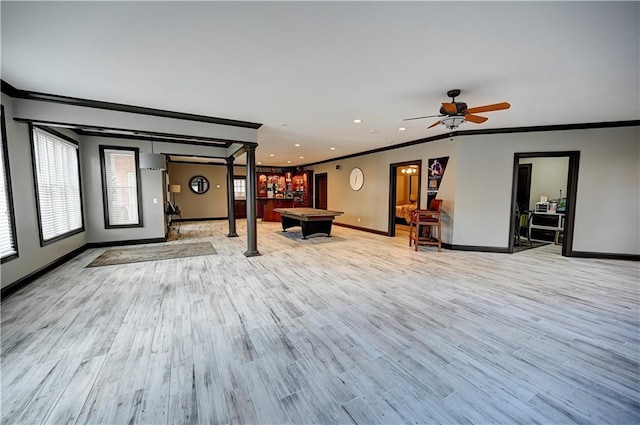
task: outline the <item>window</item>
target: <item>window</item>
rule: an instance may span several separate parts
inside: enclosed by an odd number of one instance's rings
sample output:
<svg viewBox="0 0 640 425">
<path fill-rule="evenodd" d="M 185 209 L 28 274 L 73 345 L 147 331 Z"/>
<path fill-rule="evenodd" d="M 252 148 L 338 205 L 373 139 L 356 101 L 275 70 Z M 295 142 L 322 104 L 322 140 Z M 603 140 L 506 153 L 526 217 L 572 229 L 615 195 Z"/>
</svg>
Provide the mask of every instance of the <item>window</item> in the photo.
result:
<svg viewBox="0 0 640 425">
<path fill-rule="evenodd" d="M 234 199 L 239 200 L 246 199 L 246 180 L 243 176 L 242 178 L 234 178 Z"/>
<path fill-rule="evenodd" d="M 0 257 L 2 263 L 18 257 L 17 245 L 15 227 L 15 218 L 12 199 L 12 192 L 9 168 L 7 141 L 5 122 L 4 106 L 0 105 L 1 144 L 0 149 Z"/>
<path fill-rule="evenodd" d="M 38 212 L 40 237 L 42 246 L 80 232 L 84 230 L 80 183 L 78 148 L 76 142 L 50 130 L 46 130 L 36 127 L 32 127 L 32 142 L 36 187 L 36 196 Z"/>
<path fill-rule="evenodd" d="M 137 148 L 122 147 L 100 146 L 105 221 L 105 228 L 132 227 L 142 227 L 141 199 L 139 167 L 139 152 Z"/>
</svg>

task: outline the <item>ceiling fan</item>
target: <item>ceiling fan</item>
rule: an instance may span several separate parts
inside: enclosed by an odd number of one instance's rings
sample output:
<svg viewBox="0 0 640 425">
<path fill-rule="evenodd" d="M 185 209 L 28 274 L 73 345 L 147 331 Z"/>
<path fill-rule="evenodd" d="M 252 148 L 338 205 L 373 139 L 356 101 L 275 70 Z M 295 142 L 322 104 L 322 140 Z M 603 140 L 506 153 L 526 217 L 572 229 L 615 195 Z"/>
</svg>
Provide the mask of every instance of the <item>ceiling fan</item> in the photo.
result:
<svg viewBox="0 0 640 425">
<path fill-rule="evenodd" d="M 467 121 L 473 122 L 479 124 L 486 122 L 488 118 L 474 114 L 478 113 L 509 109 L 511 105 L 505 102 L 476 107 L 468 108 L 466 103 L 462 102 L 456 102 L 455 98 L 460 95 L 461 90 L 457 89 L 447 91 L 447 96 L 451 97 L 452 101 L 448 103 L 443 102 L 438 115 L 431 115 L 404 119 L 404 121 L 421 119 L 435 117 L 446 117 L 439 120 L 426 128 L 432 128 L 441 123 L 451 130 L 455 129 L 461 124 Z"/>
</svg>

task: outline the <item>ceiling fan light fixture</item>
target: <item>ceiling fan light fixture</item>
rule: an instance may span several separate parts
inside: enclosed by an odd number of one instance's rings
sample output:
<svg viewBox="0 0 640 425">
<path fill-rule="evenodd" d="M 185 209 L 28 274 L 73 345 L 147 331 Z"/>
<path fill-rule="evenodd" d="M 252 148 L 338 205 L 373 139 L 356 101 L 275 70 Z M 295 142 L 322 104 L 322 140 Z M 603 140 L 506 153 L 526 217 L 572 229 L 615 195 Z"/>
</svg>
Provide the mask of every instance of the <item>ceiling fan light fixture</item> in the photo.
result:
<svg viewBox="0 0 640 425">
<path fill-rule="evenodd" d="M 441 119 L 440 123 L 446 127 L 451 130 L 456 129 L 459 125 L 464 123 L 467 120 L 462 116 L 449 116 Z"/>
</svg>

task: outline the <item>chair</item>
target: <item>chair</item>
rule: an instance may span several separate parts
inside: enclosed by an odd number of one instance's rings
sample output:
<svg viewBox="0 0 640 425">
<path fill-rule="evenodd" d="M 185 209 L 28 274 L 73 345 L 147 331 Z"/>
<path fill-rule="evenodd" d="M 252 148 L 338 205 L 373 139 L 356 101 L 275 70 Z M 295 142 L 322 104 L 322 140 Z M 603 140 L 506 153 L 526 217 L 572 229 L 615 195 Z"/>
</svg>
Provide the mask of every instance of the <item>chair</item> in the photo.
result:
<svg viewBox="0 0 640 425">
<path fill-rule="evenodd" d="M 521 246 L 521 233 L 522 223 L 524 215 L 522 214 L 518 205 L 516 203 L 514 214 L 514 246 Z"/>
<path fill-rule="evenodd" d="M 521 213 L 518 206 L 516 204 L 515 218 L 514 241 L 514 246 L 522 246 L 521 238 L 522 234 L 522 230 L 524 229 L 525 235 L 529 245 L 531 248 L 532 244 L 531 237 L 529 227 L 530 229 L 530 222 L 532 215 L 532 211 L 525 211 Z"/>
<path fill-rule="evenodd" d="M 564 223 L 565 219 L 564 215 L 560 217 L 560 222 L 559 226 L 555 232 L 554 243 L 556 245 L 563 245 L 564 241 Z"/>
<path fill-rule="evenodd" d="M 441 213 L 442 199 L 434 199 L 431 202 L 428 210 L 417 210 L 412 211 L 409 227 L 409 246 L 415 243 L 415 250 L 418 251 L 418 245 L 433 245 L 438 247 L 438 252 L 441 252 Z M 433 228 L 437 228 L 437 239 L 433 235 Z"/>
<path fill-rule="evenodd" d="M 176 233 L 180 235 L 180 229 L 182 217 L 180 208 L 176 205 L 169 202 L 168 203 L 166 211 L 167 217 L 167 224 L 170 233 L 173 226 L 174 221 L 178 224 L 175 227 Z M 178 219 L 179 217 L 179 221 L 175 221 L 177 216 Z"/>
</svg>

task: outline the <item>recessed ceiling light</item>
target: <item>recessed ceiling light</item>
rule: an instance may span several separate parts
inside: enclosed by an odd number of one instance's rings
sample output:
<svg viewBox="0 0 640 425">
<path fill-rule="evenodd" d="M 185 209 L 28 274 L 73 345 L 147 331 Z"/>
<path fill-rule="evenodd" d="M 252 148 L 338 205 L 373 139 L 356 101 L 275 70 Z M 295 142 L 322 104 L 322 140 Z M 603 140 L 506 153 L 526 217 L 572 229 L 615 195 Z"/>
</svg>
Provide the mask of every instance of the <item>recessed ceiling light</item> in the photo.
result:
<svg viewBox="0 0 640 425">
<path fill-rule="evenodd" d="M 363 123 L 362 122 L 362 120 L 360 119 L 354 119 L 353 122 L 357 124 Z"/>
<path fill-rule="evenodd" d="M 335 147 L 331 147 L 330 150 L 332 150 L 332 151 L 336 149 Z"/>
<path fill-rule="evenodd" d="M 303 159 L 304 159 L 304 156 L 301 156 L 298 158 Z"/>
<path fill-rule="evenodd" d="M 407 129 L 405 127 L 401 127 L 397 130 L 401 131 L 405 131 Z"/>
<path fill-rule="evenodd" d="M 369 134 L 375 134 L 376 132 L 377 131 L 372 129 L 368 131 L 371 133 Z"/>
<path fill-rule="evenodd" d="M 300 147 L 301 145 L 298 143 L 297 142 L 294 146 L 296 147 Z"/>
<path fill-rule="evenodd" d="M 290 159 L 289 161 L 288 159 L 287 163 L 291 163 Z"/>
<path fill-rule="evenodd" d="M 276 155 L 272 153 L 271 155 L 270 153 L 270 157 L 274 157 Z"/>
<path fill-rule="evenodd" d="M 283 122 L 284 123 L 279 124 L 283 127 L 285 127 L 289 124 Z"/>
<path fill-rule="evenodd" d="M 258 161 L 257 164 L 260 165 L 261 165 L 261 161 Z"/>
</svg>

